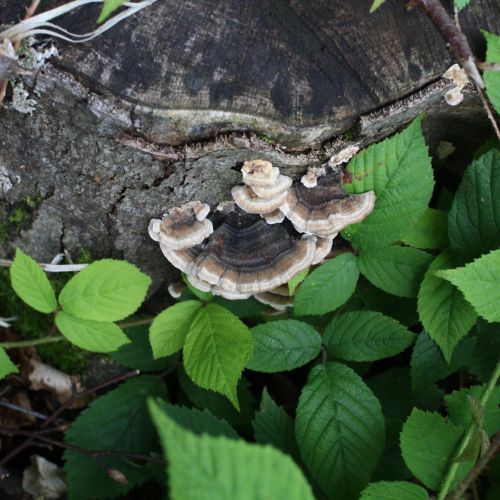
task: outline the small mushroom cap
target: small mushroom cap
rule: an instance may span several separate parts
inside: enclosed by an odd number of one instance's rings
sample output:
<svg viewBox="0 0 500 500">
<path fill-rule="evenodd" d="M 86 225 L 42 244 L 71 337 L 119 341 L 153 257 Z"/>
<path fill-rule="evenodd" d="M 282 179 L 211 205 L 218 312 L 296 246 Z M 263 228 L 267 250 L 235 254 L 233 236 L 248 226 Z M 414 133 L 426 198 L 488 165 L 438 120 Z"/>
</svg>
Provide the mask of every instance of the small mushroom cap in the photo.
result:
<svg viewBox="0 0 500 500">
<path fill-rule="evenodd" d="M 322 167 L 310 167 L 305 175 L 301 179 L 301 183 L 307 188 L 313 188 L 317 186 L 318 178 L 326 174 L 326 168 Z"/>
<path fill-rule="evenodd" d="M 213 232 L 213 226 L 211 221 L 206 218 L 210 210 L 209 205 L 196 201 L 173 209 L 169 213 L 163 220 L 156 219 L 152 219 L 149 225 L 149 233 L 152 239 L 160 242 L 172 250 L 180 250 L 191 247 L 200 243 Z"/>
<path fill-rule="evenodd" d="M 274 182 L 271 185 L 264 187 L 251 186 L 251 188 L 256 195 L 261 198 L 267 199 L 271 199 L 276 197 L 280 195 L 286 191 L 290 188 L 292 184 L 292 180 L 290 177 L 286 176 L 280 174 Z"/>
<path fill-rule="evenodd" d="M 188 276 L 193 275 L 214 286 L 221 293 L 235 292 L 239 294 L 249 294 L 269 290 L 287 282 L 293 275 L 309 266 L 314 256 L 316 248 L 316 238 L 311 236 L 299 237 L 288 224 L 270 225 L 257 216 L 232 211 L 226 216 L 226 220 L 216 229 L 205 248 L 196 258 L 189 270 Z"/>
<path fill-rule="evenodd" d="M 177 282 L 170 283 L 168 286 L 168 291 L 172 298 L 177 299 L 181 297 L 182 293 L 186 287 L 185 283 L 181 281 L 177 281 Z"/>
<path fill-rule="evenodd" d="M 254 187 L 264 187 L 272 185 L 279 175 L 279 168 L 273 166 L 269 161 L 263 160 L 254 160 L 250 161 L 245 161 L 241 170 L 243 175 L 243 183 Z"/>
<path fill-rule="evenodd" d="M 266 221 L 269 224 L 275 224 L 283 222 L 285 218 L 284 214 L 279 210 L 276 210 L 268 214 L 262 215 L 261 215 Z"/>
<path fill-rule="evenodd" d="M 293 224 L 297 230 L 309 234 L 314 234 L 324 238 L 330 238 L 347 226 L 363 219 L 373 210 L 375 202 L 375 194 L 371 192 L 355 195 L 347 195 L 341 185 L 342 173 L 335 174 L 331 173 L 318 178 L 317 188 L 309 189 L 299 183 L 294 184 L 287 193 L 286 199 L 280 209 Z"/>
<path fill-rule="evenodd" d="M 312 264 L 313 265 L 317 264 L 323 261 L 328 255 L 331 251 L 333 243 L 333 238 L 317 238 L 316 251 Z M 335 235 L 336 236 L 337 232 Z"/>
<path fill-rule="evenodd" d="M 262 303 L 271 307 L 278 311 L 284 311 L 288 308 L 293 306 L 293 298 L 288 296 L 288 297 L 272 293 L 272 291 L 267 292 L 263 292 L 254 294 L 255 299 Z"/>
<path fill-rule="evenodd" d="M 284 203 L 287 192 L 286 191 L 271 199 L 264 199 L 257 196 L 250 187 L 245 185 L 243 186 L 237 186 L 232 189 L 231 193 L 236 203 L 241 209 L 250 214 L 268 214 L 278 209 Z"/>
<path fill-rule="evenodd" d="M 328 163 L 331 166 L 335 166 L 339 165 L 343 163 L 347 163 L 360 149 L 359 145 L 355 144 L 348 146 L 337 153 L 331 157 Z"/>
</svg>

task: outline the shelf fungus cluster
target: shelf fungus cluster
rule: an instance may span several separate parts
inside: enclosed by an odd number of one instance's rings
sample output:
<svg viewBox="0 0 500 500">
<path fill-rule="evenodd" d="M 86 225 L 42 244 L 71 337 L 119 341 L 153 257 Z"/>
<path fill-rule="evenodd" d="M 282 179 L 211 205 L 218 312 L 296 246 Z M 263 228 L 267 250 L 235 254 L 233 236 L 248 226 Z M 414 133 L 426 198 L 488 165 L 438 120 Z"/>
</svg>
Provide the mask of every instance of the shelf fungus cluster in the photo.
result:
<svg viewBox="0 0 500 500">
<path fill-rule="evenodd" d="M 365 218 L 373 209 L 376 200 L 373 191 L 357 195 L 349 195 L 342 188 L 342 170 L 329 167 L 311 170 L 298 182 L 294 182 L 265 160 L 246 161 L 242 167 L 243 185 L 232 188 L 233 201 L 220 204 L 212 210 L 208 204 L 195 201 L 173 209 L 161 219 L 152 219 L 149 225 L 149 233 L 152 239 L 159 242 L 162 251 L 169 262 L 185 274 L 194 287 L 230 299 L 244 299 L 253 295 L 256 299 L 277 309 L 283 309 L 293 304 L 285 285 L 297 273 L 323 261 L 331 251 L 333 238 L 344 228 Z"/>
</svg>

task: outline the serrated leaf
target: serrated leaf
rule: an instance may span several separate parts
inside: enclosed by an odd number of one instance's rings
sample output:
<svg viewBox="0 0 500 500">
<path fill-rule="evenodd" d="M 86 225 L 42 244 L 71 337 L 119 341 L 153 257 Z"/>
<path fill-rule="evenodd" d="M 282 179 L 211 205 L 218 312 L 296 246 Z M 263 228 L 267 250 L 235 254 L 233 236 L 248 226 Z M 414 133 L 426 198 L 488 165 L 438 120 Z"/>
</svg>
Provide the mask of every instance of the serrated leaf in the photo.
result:
<svg viewBox="0 0 500 500">
<path fill-rule="evenodd" d="M 435 259 L 429 267 L 420 288 L 418 296 L 418 309 L 421 322 L 430 336 L 440 347 L 448 363 L 457 344 L 469 331 L 476 321 L 477 316 L 474 310 L 465 299 L 462 293 L 437 274 L 438 271 L 452 267 L 458 262 L 450 250 L 446 250 Z"/>
<path fill-rule="evenodd" d="M 78 318 L 99 321 L 118 321 L 134 313 L 142 303 L 145 297 L 151 281 L 150 277 L 143 273 L 135 266 L 127 262 L 110 259 L 105 259 L 92 263 L 70 279 L 59 295 L 59 301 L 64 311 Z"/>
<path fill-rule="evenodd" d="M 128 0 L 104 0 L 102 9 L 96 23 L 100 24 L 105 21 L 110 15 L 113 12 L 126 2 Z"/>
<path fill-rule="evenodd" d="M 2 379 L 8 375 L 12 373 L 18 373 L 19 371 L 15 364 L 11 361 L 7 353 L 4 349 L 0 347 L 0 379 Z"/>
<path fill-rule="evenodd" d="M 415 340 L 415 335 L 397 321 L 380 313 L 371 311 L 355 311 L 336 316 L 326 328 L 323 337 L 323 342 L 329 354 L 338 358 L 350 361 L 373 361 L 396 355 L 410 346 Z"/>
<path fill-rule="evenodd" d="M 296 289 L 298 285 L 300 285 L 307 276 L 309 273 L 309 268 L 307 268 L 294 275 L 288 283 L 289 295 L 293 296 Z"/>
<path fill-rule="evenodd" d="M 429 497 L 425 489 L 413 483 L 401 481 L 380 481 L 382 482 L 370 483 L 368 486 L 361 494 L 360 500 L 428 500 Z"/>
<path fill-rule="evenodd" d="M 500 114 L 500 71 L 485 70 L 483 76 L 486 87 L 486 92 L 489 99 L 496 111 L 496 112 Z M 489 32 L 483 31 L 487 44 L 486 63 L 500 63 L 500 36 Z"/>
<path fill-rule="evenodd" d="M 321 335 L 311 326 L 298 320 L 288 320 L 274 321 L 258 325 L 250 330 L 253 338 L 254 347 L 252 356 L 245 367 L 255 371 L 266 372 L 276 372 L 292 370 L 306 364 L 317 356 L 321 349 Z"/>
<path fill-rule="evenodd" d="M 185 341 L 183 352 L 185 369 L 187 374 L 195 383 L 204 388 L 223 394 L 239 409 L 236 388 L 238 380 L 252 352 L 253 346 L 252 336 L 247 326 L 234 315 L 222 307 L 216 304 L 209 304 L 197 312 L 192 322 Z"/>
<path fill-rule="evenodd" d="M 84 410 L 79 415 L 65 434 L 65 442 L 91 450 L 118 451 L 130 453 L 149 454 L 158 450 L 157 437 L 149 417 L 146 404 L 146 397 L 166 398 L 166 389 L 161 379 L 150 376 L 142 376 L 129 380 L 106 394 L 97 398 Z M 70 500 L 79 500 L 83 498 L 103 498 L 121 495 L 148 479 L 150 473 L 143 462 L 135 462 L 129 459 L 114 457 L 101 457 L 98 462 L 94 459 L 74 451 L 67 450 L 64 455 L 66 476 L 68 483 Z M 117 469 L 127 478 L 128 485 L 118 483 L 109 478 L 105 467 Z"/>
<path fill-rule="evenodd" d="M 481 156 L 468 167 L 463 177 L 449 213 L 449 236 L 451 248 L 459 256 L 468 261 L 492 250 L 500 247 L 500 199 L 498 195 L 500 191 L 500 148 L 490 150 Z"/>
<path fill-rule="evenodd" d="M 330 260 L 313 271 L 303 282 L 295 297 L 294 306 L 294 311 L 296 315 L 318 315 L 335 310 L 346 302 L 354 291 L 359 276 L 359 272 L 356 265 L 356 259 L 354 255 L 350 253 L 344 253 Z"/>
<path fill-rule="evenodd" d="M 370 146 L 356 155 L 346 167 L 347 175 L 351 173 L 351 180 L 346 180 L 344 185 L 349 192 L 356 193 L 375 191 L 376 197 L 375 207 L 372 213 L 353 229 L 351 241 L 356 248 L 363 249 L 381 247 L 401 239 L 411 226 L 418 221 L 426 210 L 432 194 L 434 183 L 431 162 L 423 137 L 420 124 L 422 117 L 418 117 L 402 132 L 379 143 Z"/>
<path fill-rule="evenodd" d="M 473 415 L 469 399 L 471 396 L 477 400 L 480 400 L 486 386 L 480 385 L 464 389 L 459 390 L 445 396 L 445 401 L 449 416 L 455 424 L 465 428 L 469 426 Z M 483 410 L 482 423 L 479 427 L 484 428 L 490 437 L 500 430 L 500 385 L 494 388 L 486 405 Z"/>
<path fill-rule="evenodd" d="M 448 214 L 444 211 L 431 208 L 427 208 L 422 216 L 401 239 L 406 244 L 419 249 L 444 249 L 448 244 Z"/>
<path fill-rule="evenodd" d="M 386 0 L 374 0 L 371 7 L 369 12 L 372 13 L 380 7 Z"/>
<path fill-rule="evenodd" d="M 303 500 L 314 500 L 311 489 L 297 465 L 287 456 L 271 447 L 250 444 L 243 441 L 205 435 L 197 436 L 177 425 L 163 413 L 154 402 L 150 401 L 149 405 L 151 416 L 158 430 L 168 463 L 170 498 L 174 500 L 195 499 L 199 500 L 226 499 L 250 500 L 256 498 Z"/>
<path fill-rule="evenodd" d="M 299 459 L 299 453 L 296 441 L 293 419 L 286 413 L 284 409 L 276 404 L 269 394 L 266 387 L 264 388 L 260 405 L 260 409 L 255 413 L 255 417 L 252 423 L 255 435 L 255 440 L 261 444 L 269 444 L 293 457 L 295 459 Z"/>
<path fill-rule="evenodd" d="M 488 381 L 500 357 L 500 324 L 496 323 L 488 323 L 483 320 L 479 320 L 475 329 L 477 333 L 476 340 L 474 348 L 469 351 L 466 361 L 466 368 L 477 377 L 479 381 L 484 382 Z"/>
<path fill-rule="evenodd" d="M 295 427 L 297 440 L 303 460 L 313 476 L 330 498 L 355 499 L 368 483 L 385 443 L 384 428 L 384 420 L 379 402 L 360 377 L 351 369 L 339 363 L 330 363 L 312 368 L 307 383 L 303 389 L 298 403 Z"/>
<path fill-rule="evenodd" d="M 175 357 L 170 357 L 159 359 L 154 359 L 148 335 L 148 325 L 142 325 L 131 328 L 127 328 L 123 330 L 130 342 L 121 346 L 118 350 L 114 351 L 109 354 L 112 359 L 124 366 L 142 371 L 164 371 L 175 363 Z"/>
<path fill-rule="evenodd" d="M 470 0 L 454 0 L 454 3 L 457 9 L 457 11 L 460 11 L 470 3 Z"/>
<path fill-rule="evenodd" d="M 406 464 L 415 476 L 430 489 L 438 490 L 446 472 L 451 464 L 452 456 L 463 434 L 463 429 L 447 421 L 437 413 L 426 412 L 415 408 L 404 424 L 401 436 L 401 451 Z"/>
<path fill-rule="evenodd" d="M 60 310 L 55 319 L 56 326 L 59 330 L 70 342 L 79 347 L 88 351 L 103 353 L 109 353 L 130 342 L 130 340 L 118 326 L 114 323 L 86 320 L 74 317 Z"/>
<path fill-rule="evenodd" d="M 466 299 L 474 308 L 479 315 L 490 322 L 500 322 L 500 248 L 477 259 L 464 267 L 446 270 L 438 272 L 438 275 L 452 283 L 463 293 Z"/>
<path fill-rule="evenodd" d="M 194 408 L 190 408 L 169 404 L 162 400 L 157 400 L 160 409 L 171 419 L 182 428 L 190 431 L 197 435 L 206 434 L 213 436 L 225 436 L 229 438 L 238 439 L 239 437 L 235 430 L 224 420 L 219 420 L 206 409 L 202 411 Z"/>
<path fill-rule="evenodd" d="M 405 297 L 409 298 L 417 296 L 420 284 L 427 269 L 432 260 L 432 256 L 425 252 L 411 247 L 392 246 L 364 251 L 357 257 L 357 264 L 360 271 L 373 285 L 388 293 L 401 297 Z"/>
<path fill-rule="evenodd" d="M 457 345 L 452 356 L 449 365 L 444 358 L 442 352 L 430 337 L 425 332 L 421 332 L 418 336 L 412 352 L 411 363 L 412 386 L 414 390 L 422 389 L 442 379 L 447 377 L 465 366 L 475 347 L 475 339 L 468 337 L 461 340 Z"/>
<path fill-rule="evenodd" d="M 174 305 L 161 312 L 154 320 L 150 327 L 150 331 L 149 336 L 154 358 L 159 358 L 165 356 L 171 355 L 182 349 L 185 339 L 195 315 L 202 306 L 201 302 L 194 300 L 187 300 Z"/>
<path fill-rule="evenodd" d="M 55 310 L 57 306 L 57 302 L 55 294 L 51 285 L 45 273 L 32 258 L 17 248 L 14 260 L 10 269 L 10 275 L 12 287 L 16 293 L 24 302 L 37 311 L 44 313 L 49 313 Z"/>
</svg>

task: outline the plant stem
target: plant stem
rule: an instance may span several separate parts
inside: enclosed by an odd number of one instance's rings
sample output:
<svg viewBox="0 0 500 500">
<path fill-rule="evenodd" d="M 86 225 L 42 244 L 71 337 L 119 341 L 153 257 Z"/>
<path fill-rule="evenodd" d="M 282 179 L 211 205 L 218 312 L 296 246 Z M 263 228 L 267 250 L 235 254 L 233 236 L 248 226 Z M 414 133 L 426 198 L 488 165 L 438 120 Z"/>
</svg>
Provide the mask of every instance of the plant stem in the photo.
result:
<svg viewBox="0 0 500 500">
<path fill-rule="evenodd" d="M 457 461 L 460 456 L 467 447 L 474 433 L 476 426 L 474 419 L 472 418 L 468 427 L 453 456 L 453 461 L 443 482 L 443 485 L 437 497 L 437 500 L 444 500 L 450 489 L 460 463 Z M 490 397 L 495 387 L 500 376 L 500 362 L 498 362 L 480 399 L 480 405 L 484 408 Z"/>
<path fill-rule="evenodd" d="M 26 347 L 44 344 L 58 342 L 66 340 L 64 336 L 61 335 L 57 336 L 49 336 L 36 339 L 26 340 L 20 341 L 0 342 L 0 348 L 8 349 L 13 348 Z"/>
<path fill-rule="evenodd" d="M 154 319 L 153 315 L 152 317 L 143 318 L 143 319 L 127 321 L 123 322 L 118 322 L 117 325 L 121 328 L 130 328 L 138 326 L 146 325 L 152 323 Z"/>
</svg>

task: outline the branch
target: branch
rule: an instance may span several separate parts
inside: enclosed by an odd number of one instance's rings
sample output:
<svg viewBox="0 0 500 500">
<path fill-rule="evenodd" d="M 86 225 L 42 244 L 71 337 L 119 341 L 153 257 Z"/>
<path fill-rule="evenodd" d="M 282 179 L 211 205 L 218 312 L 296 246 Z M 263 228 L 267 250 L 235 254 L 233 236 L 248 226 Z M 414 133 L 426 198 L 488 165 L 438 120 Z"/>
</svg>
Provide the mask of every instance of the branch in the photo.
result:
<svg viewBox="0 0 500 500">
<path fill-rule="evenodd" d="M 49 272 L 55 273 L 62 272 L 77 272 L 81 270 L 89 264 L 67 264 L 37 263 L 44 271 Z M 14 261 L 7 259 L 0 259 L 0 267 L 10 267 Z"/>
<path fill-rule="evenodd" d="M 60 335 L 61 336 L 49 336 L 36 339 L 17 341 L 0 342 L 0 348 L 9 349 L 14 348 L 18 348 L 27 347 L 44 344 L 58 342 L 65 340 L 68 340 L 64 336 Z"/>
</svg>

